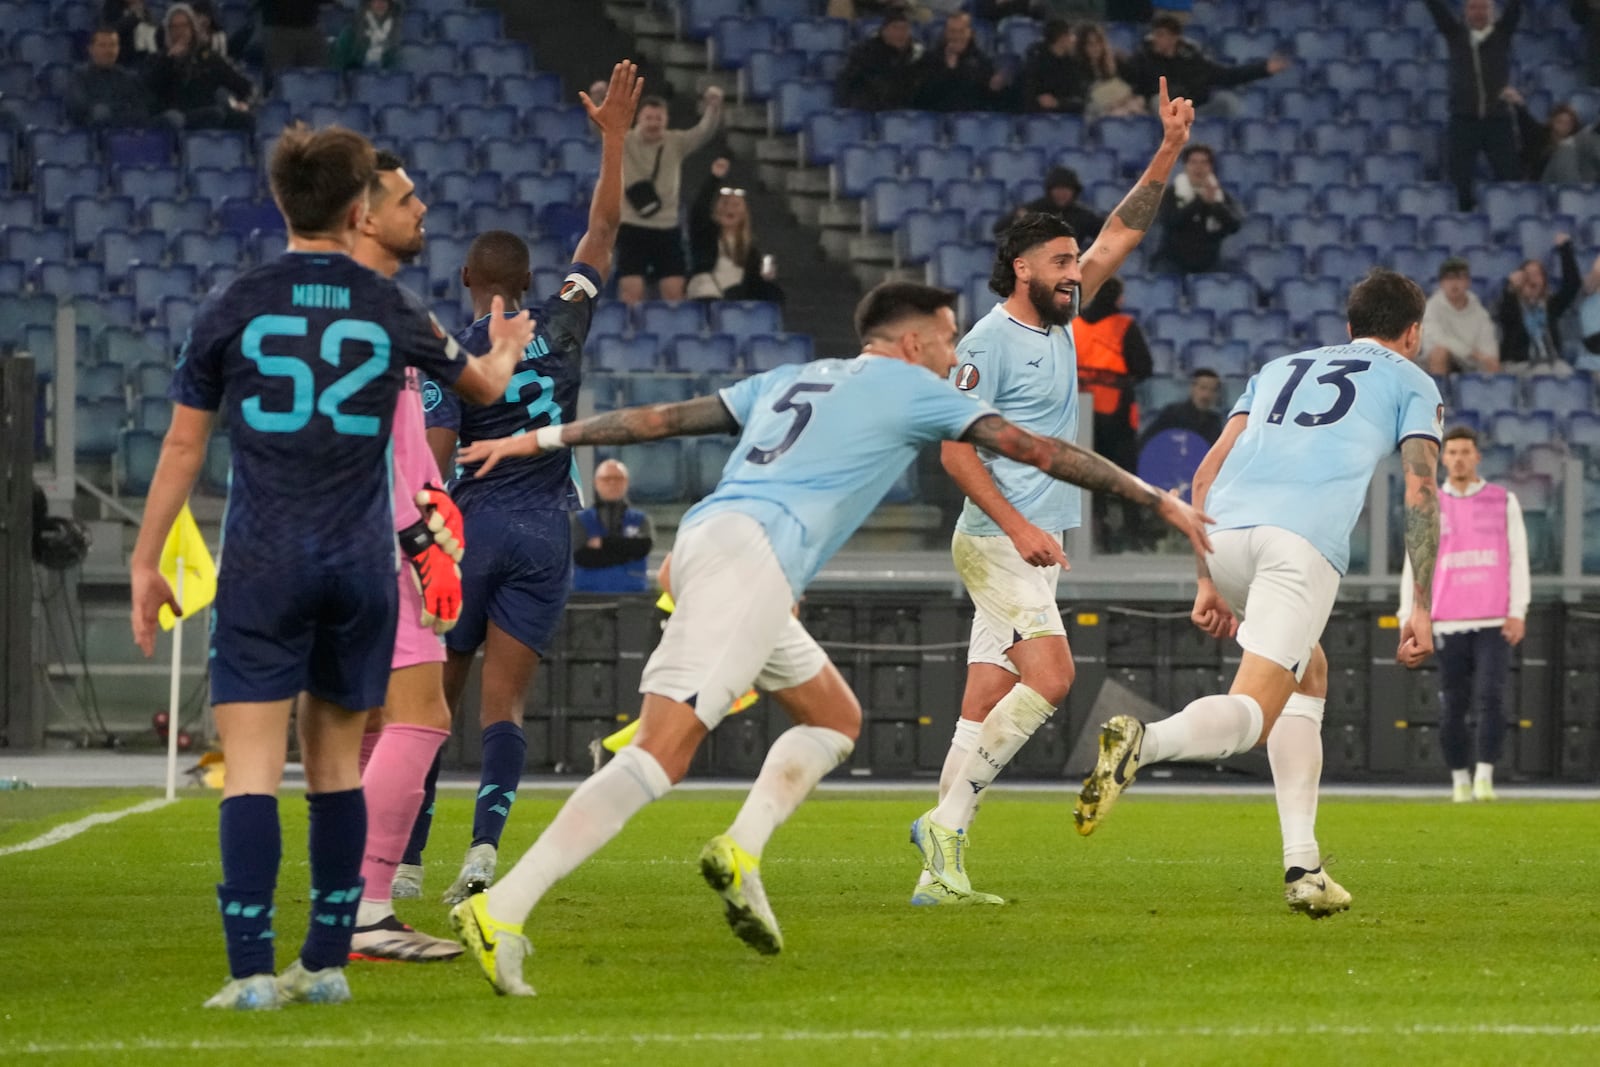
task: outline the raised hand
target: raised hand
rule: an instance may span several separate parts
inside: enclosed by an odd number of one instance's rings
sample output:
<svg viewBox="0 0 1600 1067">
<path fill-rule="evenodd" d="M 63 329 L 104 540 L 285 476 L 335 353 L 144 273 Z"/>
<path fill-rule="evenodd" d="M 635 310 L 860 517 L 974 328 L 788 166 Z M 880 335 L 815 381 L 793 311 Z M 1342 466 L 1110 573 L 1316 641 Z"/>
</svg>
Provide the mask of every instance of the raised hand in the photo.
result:
<svg viewBox="0 0 1600 1067">
<path fill-rule="evenodd" d="M 587 92 L 580 92 L 580 98 L 590 118 L 604 135 L 622 136 L 631 128 L 644 85 L 643 79 L 639 77 L 636 64 L 625 59 L 614 66 L 602 103 L 597 106 Z"/>
<path fill-rule="evenodd" d="M 508 340 L 514 342 L 517 348 L 524 349 L 532 342 L 535 325 L 528 311 L 524 310 L 510 317 L 505 316 L 505 301 L 500 295 L 492 298 L 489 328 L 489 334 L 492 343 Z"/>
<path fill-rule="evenodd" d="M 1159 83 L 1158 112 L 1163 127 L 1164 139 L 1168 144 L 1182 145 L 1187 143 L 1191 127 L 1195 117 L 1195 110 L 1192 101 L 1183 97 L 1173 99 L 1169 97 L 1167 81 L 1163 75 Z"/>
</svg>

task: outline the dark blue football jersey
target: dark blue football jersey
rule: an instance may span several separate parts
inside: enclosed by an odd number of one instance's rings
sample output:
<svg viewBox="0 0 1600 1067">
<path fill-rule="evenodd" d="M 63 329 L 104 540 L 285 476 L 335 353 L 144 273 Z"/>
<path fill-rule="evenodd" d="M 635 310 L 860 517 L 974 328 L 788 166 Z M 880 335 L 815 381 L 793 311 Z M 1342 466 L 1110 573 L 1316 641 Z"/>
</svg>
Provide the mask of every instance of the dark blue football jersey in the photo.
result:
<svg viewBox="0 0 1600 1067">
<path fill-rule="evenodd" d="M 245 274 L 201 304 L 178 362 L 169 395 L 178 404 L 224 414 L 233 458 L 224 528 L 224 568 L 282 571 L 292 566 L 336 567 L 369 563 L 395 552 L 391 496 L 390 431 L 406 366 L 415 366 L 437 383 L 452 387 L 466 365 L 466 356 L 415 296 L 343 254 L 290 252 Z"/>
<path fill-rule="evenodd" d="M 461 444 L 522 435 L 548 425 L 574 422 L 582 376 L 582 351 L 591 323 L 600 277 L 589 265 L 573 264 L 560 293 L 532 311 L 537 327 L 501 401 L 482 407 L 463 402 L 436 382 L 424 385 L 423 400 L 428 427 L 446 427 L 456 432 Z M 459 466 L 449 491 L 461 509 L 513 510 L 540 509 L 571 511 L 581 507 L 571 450 L 562 450 L 502 461 L 483 479 L 474 478 L 476 465 Z M 479 355 L 489 350 L 489 321 L 487 315 L 456 335 L 465 351 Z"/>
</svg>

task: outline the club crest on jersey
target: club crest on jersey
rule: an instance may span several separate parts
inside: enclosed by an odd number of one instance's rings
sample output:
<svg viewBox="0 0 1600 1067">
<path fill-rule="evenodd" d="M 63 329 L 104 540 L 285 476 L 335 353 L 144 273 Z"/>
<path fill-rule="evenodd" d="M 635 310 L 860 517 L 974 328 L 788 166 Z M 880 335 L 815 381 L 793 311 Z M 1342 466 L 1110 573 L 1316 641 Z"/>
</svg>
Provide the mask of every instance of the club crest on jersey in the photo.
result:
<svg viewBox="0 0 1600 1067">
<path fill-rule="evenodd" d="M 968 391 L 972 389 L 978 384 L 980 377 L 978 368 L 973 363 L 966 363 L 959 368 L 955 380 L 955 385 L 959 390 Z"/>
<path fill-rule="evenodd" d="M 421 397 L 424 412 L 431 412 L 442 402 L 443 392 L 439 385 L 431 380 L 427 380 L 422 384 Z"/>
</svg>

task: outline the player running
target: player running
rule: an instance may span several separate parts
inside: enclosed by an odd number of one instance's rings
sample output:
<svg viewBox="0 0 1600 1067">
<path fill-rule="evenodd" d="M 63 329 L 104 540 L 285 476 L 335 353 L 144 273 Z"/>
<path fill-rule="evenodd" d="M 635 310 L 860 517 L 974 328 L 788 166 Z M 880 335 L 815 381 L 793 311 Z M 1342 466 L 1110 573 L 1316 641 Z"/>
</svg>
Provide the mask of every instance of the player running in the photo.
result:
<svg viewBox="0 0 1600 1067">
<path fill-rule="evenodd" d="M 270 186 L 290 232 L 287 253 L 246 273 L 200 306 L 170 387 L 175 407 L 130 563 L 133 637 L 147 656 L 152 654 L 159 608 L 179 608 L 158 567 L 162 544 L 199 471 L 217 410 L 225 407 L 233 460 L 211 640 L 211 700 L 228 770 L 219 817 L 223 879 L 217 888 L 232 978 L 206 1006 L 262 1010 L 289 1001 L 338 1002 L 350 998 L 344 971 L 359 896 L 366 815 L 358 766 L 364 715 L 384 701 L 396 631 L 397 564 L 388 458 L 390 431 L 405 367 L 415 366 L 476 402 L 499 397 L 532 330 L 526 316 L 496 320 L 495 343 L 486 358 L 469 357 L 407 293 L 350 258 L 375 170 L 374 150 L 362 136 L 337 127 L 316 131 L 297 125 L 282 133 L 269 162 Z M 277 801 L 292 707 L 299 693 L 308 694 L 297 719 L 309 801 L 311 923 L 298 958 L 274 981 L 273 898 L 282 852 Z"/>
<path fill-rule="evenodd" d="M 916 284 L 887 282 L 868 293 L 855 313 L 861 356 L 786 365 L 693 401 L 617 411 L 567 426 L 548 426 L 527 437 L 480 442 L 462 453 L 486 475 L 507 459 L 580 444 L 608 445 L 694 434 L 739 433 L 739 441 L 715 491 L 685 514 L 672 555 L 676 609 L 643 673 L 641 725 L 637 739 L 577 789 L 534 845 L 500 882 L 452 909 L 451 922 L 498 992 L 532 996 L 521 969 L 530 948 L 521 926 L 544 892 L 619 832 L 628 819 L 683 778 L 701 742 L 752 683 L 778 695 L 797 723 L 774 742 L 746 802 L 728 831 L 710 840 L 699 857 L 702 876 L 723 899 L 727 919 L 737 936 L 762 953 L 780 952 L 783 938 L 767 901 L 758 866 L 764 845 L 822 777 L 849 757 L 859 731 L 860 711 L 841 675 L 791 612 L 810 579 L 858 527 L 924 444 L 944 439 L 965 439 L 1093 490 L 1113 492 L 1153 509 L 1204 548 L 1203 516 L 1173 495 L 1164 495 L 1094 454 L 1009 424 L 988 405 L 942 381 L 955 366 L 955 293 Z"/>
<path fill-rule="evenodd" d="M 446 694 L 452 711 L 459 707 L 474 655 L 484 648 L 481 691 L 482 766 L 470 844 L 458 876 L 442 897 L 452 905 L 487 886 L 494 876 L 498 845 L 520 782 L 527 749 L 522 724 L 526 690 L 559 623 L 571 588 L 570 512 L 580 508 L 575 463 L 568 450 L 522 458 L 479 480 L 466 460 L 452 485 L 474 552 L 463 561 L 463 615 L 447 637 Z M 574 420 L 582 374 L 582 353 L 600 288 L 605 284 L 621 216 L 623 144 L 644 85 L 633 63 L 617 63 L 602 105 L 582 98 L 602 137 L 600 176 L 592 200 L 589 222 L 563 287 L 536 316 L 537 332 L 503 397 L 485 408 L 462 407 L 440 389 L 425 395 L 430 442 L 443 470 L 457 445 L 520 435 Z M 531 284 L 528 248 L 521 238 L 502 230 L 479 235 L 470 248 L 461 281 L 471 292 L 477 320 L 457 337 L 467 351 L 482 351 L 489 345 L 493 301 L 515 309 Z"/>
<path fill-rule="evenodd" d="M 1284 843 L 1285 895 L 1290 908 L 1316 918 L 1348 908 L 1351 895 L 1324 873 L 1314 828 L 1322 755 L 1321 727 L 1327 687 L 1327 664 L 1319 642 L 1348 562 L 1349 538 L 1377 465 L 1398 446 L 1405 470 L 1405 540 L 1416 583 L 1414 607 L 1402 626 L 1397 659 L 1414 668 L 1432 652 L 1431 593 L 1440 534 L 1436 476 L 1444 410 L 1435 381 L 1415 364 L 1425 297 L 1412 280 L 1379 268 L 1353 287 L 1346 306 L 1351 342 L 1275 359 L 1254 376 L 1192 482 L 1196 507 L 1208 505 L 1217 522 L 1212 551 L 1199 559 L 1199 588 L 1191 618 L 1214 637 L 1235 635 L 1244 653 L 1229 693 L 1199 698 L 1177 714 L 1146 726 L 1130 716 L 1116 716 L 1102 727 L 1097 765 L 1084 784 L 1074 813 L 1080 834 L 1091 834 L 1140 767 L 1166 760 L 1220 760 L 1267 741 Z"/>
<path fill-rule="evenodd" d="M 461 515 L 437 483 L 439 475 L 428 445 L 421 400 L 421 377 L 415 368 L 408 368 L 393 424 L 394 528 L 410 563 L 397 578 L 398 618 L 385 706 L 369 715 L 363 742 L 361 769 L 369 823 L 361 873 L 364 885 L 351 944 L 352 958 L 422 962 L 451 959 L 461 953 L 457 942 L 416 931 L 396 918 L 391 896 L 394 875 L 422 801 L 424 780 L 450 731 L 450 716 L 442 688 L 443 647 L 439 635 L 455 624 L 460 608 Z M 367 214 L 355 242 L 353 259 L 389 279 L 423 250 L 425 206 L 397 155 L 379 150 Z"/>
<path fill-rule="evenodd" d="M 1063 550 L 1063 533 L 1081 525 L 1081 498 L 1077 488 L 1005 456 L 978 452 L 969 442 L 945 441 L 942 463 L 967 499 L 951 540 L 954 565 L 975 607 L 961 711 L 939 781 L 939 803 L 913 822 L 911 840 L 921 855 L 923 868 L 910 902 L 919 905 L 1002 904 L 1001 897 L 972 890 L 965 862 L 969 829 L 984 792 L 1065 698 L 1076 673 L 1055 593 L 1061 571 L 1069 565 Z M 1015 424 L 1041 435 L 1076 441 L 1078 429 L 1078 368 L 1072 321 L 1144 237 L 1156 217 L 1168 176 L 1189 136 L 1195 110 L 1187 98 L 1169 99 L 1164 78 L 1160 87 L 1161 144 L 1142 176 L 1113 214 L 1091 248 L 1080 255 L 1074 230 L 1055 216 L 1031 212 L 1019 218 L 999 236 L 990 288 L 1005 299 L 974 326 L 958 348 L 957 388 L 975 393 Z"/>
</svg>

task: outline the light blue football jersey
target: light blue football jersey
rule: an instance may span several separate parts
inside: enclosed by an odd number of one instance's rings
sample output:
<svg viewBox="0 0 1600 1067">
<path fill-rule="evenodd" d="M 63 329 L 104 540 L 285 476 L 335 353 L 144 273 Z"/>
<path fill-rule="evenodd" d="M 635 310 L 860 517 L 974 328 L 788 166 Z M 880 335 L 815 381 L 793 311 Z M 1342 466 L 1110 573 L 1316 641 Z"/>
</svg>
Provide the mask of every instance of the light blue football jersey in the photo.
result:
<svg viewBox="0 0 1600 1067">
<path fill-rule="evenodd" d="M 953 379 L 958 389 L 972 393 L 995 407 L 1005 419 L 1038 435 L 1076 442 L 1078 427 L 1077 353 L 1071 327 L 1054 326 L 1044 331 L 1019 323 L 998 304 L 972 328 L 958 346 L 958 366 Z M 1077 528 L 1082 522 L 1081 489 L 1054 479 L 1034 467 L 980 449 L 979 456 L 1003 496 L 1027 521 L 1050 533 Z M 970 500 L 966 502 L 956 525 L 959 531 L 976 536 L 997 536 L 1003 531 Z"/>
<path fill-rule="evenodd" d="M 995 410 L 923 368 L 893 358 L 865 355 L 852 359 L 832 359 L 782 366 L 721 390 L 719 396 L 743 429 L 715 490 L 684 514 L 683 529 L 720 512 L 733 511 L 750 516 L 762 525 L 797 599 L 827 559 L 854 533 L 926 443 L 959 438 L 979 419 Z"/>
<path fill-rule="evenodd" d="M 1247 428 L 1236 441 L 1203 505 L 1216 522 L 1215 530 L 1268 526 L 1290 530 L 1308 539 L 1342 575 L 1348 567 L 1350 534 L 1362 509 L 1371 479 L 1379 463 L 1409 437 L 1442 438 L 1443 405 L 1437 386 L 1416 364 L 1376 343 L 1366 340 L 1312 350 L 1274 360 L 1255 375 L 1229 415 L 1248 414 Z"/>
</svg>

